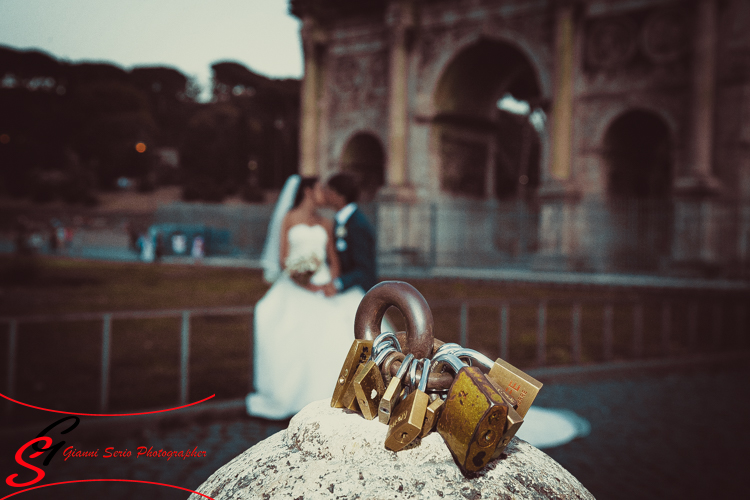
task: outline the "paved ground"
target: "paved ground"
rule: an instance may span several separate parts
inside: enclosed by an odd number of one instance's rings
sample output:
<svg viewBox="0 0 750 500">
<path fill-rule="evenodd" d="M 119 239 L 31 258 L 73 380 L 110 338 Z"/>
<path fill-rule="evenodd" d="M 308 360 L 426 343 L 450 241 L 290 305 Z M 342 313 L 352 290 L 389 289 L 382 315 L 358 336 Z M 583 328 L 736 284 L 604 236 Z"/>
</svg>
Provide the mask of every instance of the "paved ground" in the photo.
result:
<svg viewBox="0 0 750 500">
<path fill-rule="evenodd" d="M 599 499 L 745 498 L 747 472 L 750 468 L 750 366 L 735 363 L 725 368 L 700 368 L 656 374 L 651 370 L 620 375 L 589 375 L 588 381 L 547 383 L 535 402 L 539 406 L 573 409 L 591 422 L 593 432 L 588 436 L 546 451 L 576 476 Z M 286 424 L 247 418 L 236 408 L 181 417 L 135 421 L 83 419 L 79 428 L 57 438 L 81 450 L 100 450 L 97 458 L 71 458 L 65 462 L 61 451 L 45 469 L 47 473 L 41 484 L 84 478 L 116 478 L 160 482 L 194 489 L 217 469 L 250 446 L 283 428 Z M 95 483 L 84 485 L 64 485 L 22 494 L 24 500 L 46 498 L 185 499 L 187 492 L 158 486 L 120 483 Z M 105 447 L 136 452 L 139 446 L 169 449 L 206 451 L 206 457 L 179 459 L 138 457 L 104 458 Z M 38 432 L 28 429 L 6 438 L 0 445 L 5 459 L 12 459 L 11 453 Z M 1 467 L 3 479 L 11 472 L 23 472 L 18 481 L 32 479 L 33 473 L 10 463 Z M 5 495 L 12 490 L 3 484 L 0 494 Z"/>
</svg>

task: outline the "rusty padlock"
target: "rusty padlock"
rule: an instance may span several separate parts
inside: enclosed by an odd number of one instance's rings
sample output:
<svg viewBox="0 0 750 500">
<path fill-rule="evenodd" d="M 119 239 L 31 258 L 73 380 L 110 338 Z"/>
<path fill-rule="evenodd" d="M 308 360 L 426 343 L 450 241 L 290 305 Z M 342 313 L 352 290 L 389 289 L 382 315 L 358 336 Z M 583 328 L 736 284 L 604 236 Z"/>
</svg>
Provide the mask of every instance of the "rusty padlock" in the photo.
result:
<svg viewBox="0 0 750 500">
<path fill-rule="evenodd" d="M 471 473 L 479 471 L 491 460 L 504 434 L 509 407 L 495 388 L 487 379 L 478 367 L 464 365 L 454 354 L 446 353 L 434 358 L 435 363 L 446 361 L 456 374 L 437 424 L 437 428 L 463 473 Z"/>
</svg>

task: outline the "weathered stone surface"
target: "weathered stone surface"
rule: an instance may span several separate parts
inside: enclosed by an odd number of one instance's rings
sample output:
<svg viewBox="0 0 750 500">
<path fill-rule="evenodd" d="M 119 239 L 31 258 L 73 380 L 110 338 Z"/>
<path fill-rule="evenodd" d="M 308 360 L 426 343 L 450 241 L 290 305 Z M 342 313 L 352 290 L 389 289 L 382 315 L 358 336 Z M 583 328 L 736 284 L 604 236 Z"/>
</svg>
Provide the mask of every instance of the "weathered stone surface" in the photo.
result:
<svg viewBox="0 0 750 500">
<path fill-rule="evenodd" d="M 369 421 L 349 411 L 330 408 L 328 400 L 321 400 L 310 404 L 291 420 L 289 427 L 252 447 L 213 474 L 197 491 L 218 500 L 263 499 L 283 498 L 302 499 L 342 498 L 351 499 L 382 499 L 386 498 L 529 499 L 555 498 L 564 499 L 594 499 L 591 494 L 573 476 L 547 455 L 516 437 L 506 449 L 507 457 L 492 462 L 477 477 L 469 479 L 462 475 L 439 434 L 433 433 L 403 451 L 395 453 L 384 448 L 384 440 L 387 427 L 376 420 Z M 193 494 L 189 500 L 200 500 L 200 496 Z"/>
</svg>

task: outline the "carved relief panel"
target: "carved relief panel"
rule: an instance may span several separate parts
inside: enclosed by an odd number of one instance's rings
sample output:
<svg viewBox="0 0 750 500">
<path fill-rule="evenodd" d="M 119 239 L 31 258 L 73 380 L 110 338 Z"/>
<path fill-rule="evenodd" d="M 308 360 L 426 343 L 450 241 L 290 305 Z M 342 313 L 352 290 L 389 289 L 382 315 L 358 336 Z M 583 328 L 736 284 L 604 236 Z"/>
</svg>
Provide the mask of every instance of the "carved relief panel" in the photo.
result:
<svg viewBox="0 0 750 500">
<path fill-rule="evenodd" d="M 667 73 L 674 75 L 675 71 L 684 73 L 687 68 L 687 62 L 690 49 L 690 34 L 691 22 L 686 8 L 676 9 L 670 8 L 644 11 L 637 11 L 622 15 L 593 18 L 586 21 L 584 29 L 584 73 L 591 82 L 602 77 L 621 80 L 629 75 L 641 78 L 666 73 L 659 68 L 667 65 L 670 69 Z"/>
</svg>

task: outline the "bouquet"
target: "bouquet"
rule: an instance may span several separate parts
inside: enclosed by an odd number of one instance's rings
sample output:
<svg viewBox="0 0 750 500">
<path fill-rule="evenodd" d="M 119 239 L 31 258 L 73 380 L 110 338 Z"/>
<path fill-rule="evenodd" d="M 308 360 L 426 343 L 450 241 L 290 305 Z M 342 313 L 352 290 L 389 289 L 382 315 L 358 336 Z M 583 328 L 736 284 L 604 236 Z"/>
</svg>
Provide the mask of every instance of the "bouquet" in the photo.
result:
<svg viewBox="0 0 750 500">
<path fill-rule="evenodd" d="M 321 259 L 316 255 L 311 255 L 291 257 L 286 260 L 286 269 L 291 279 L 301 286 L 306 288 L 309 284 L 312 277 L 322 265 Z"/>
</svg>

